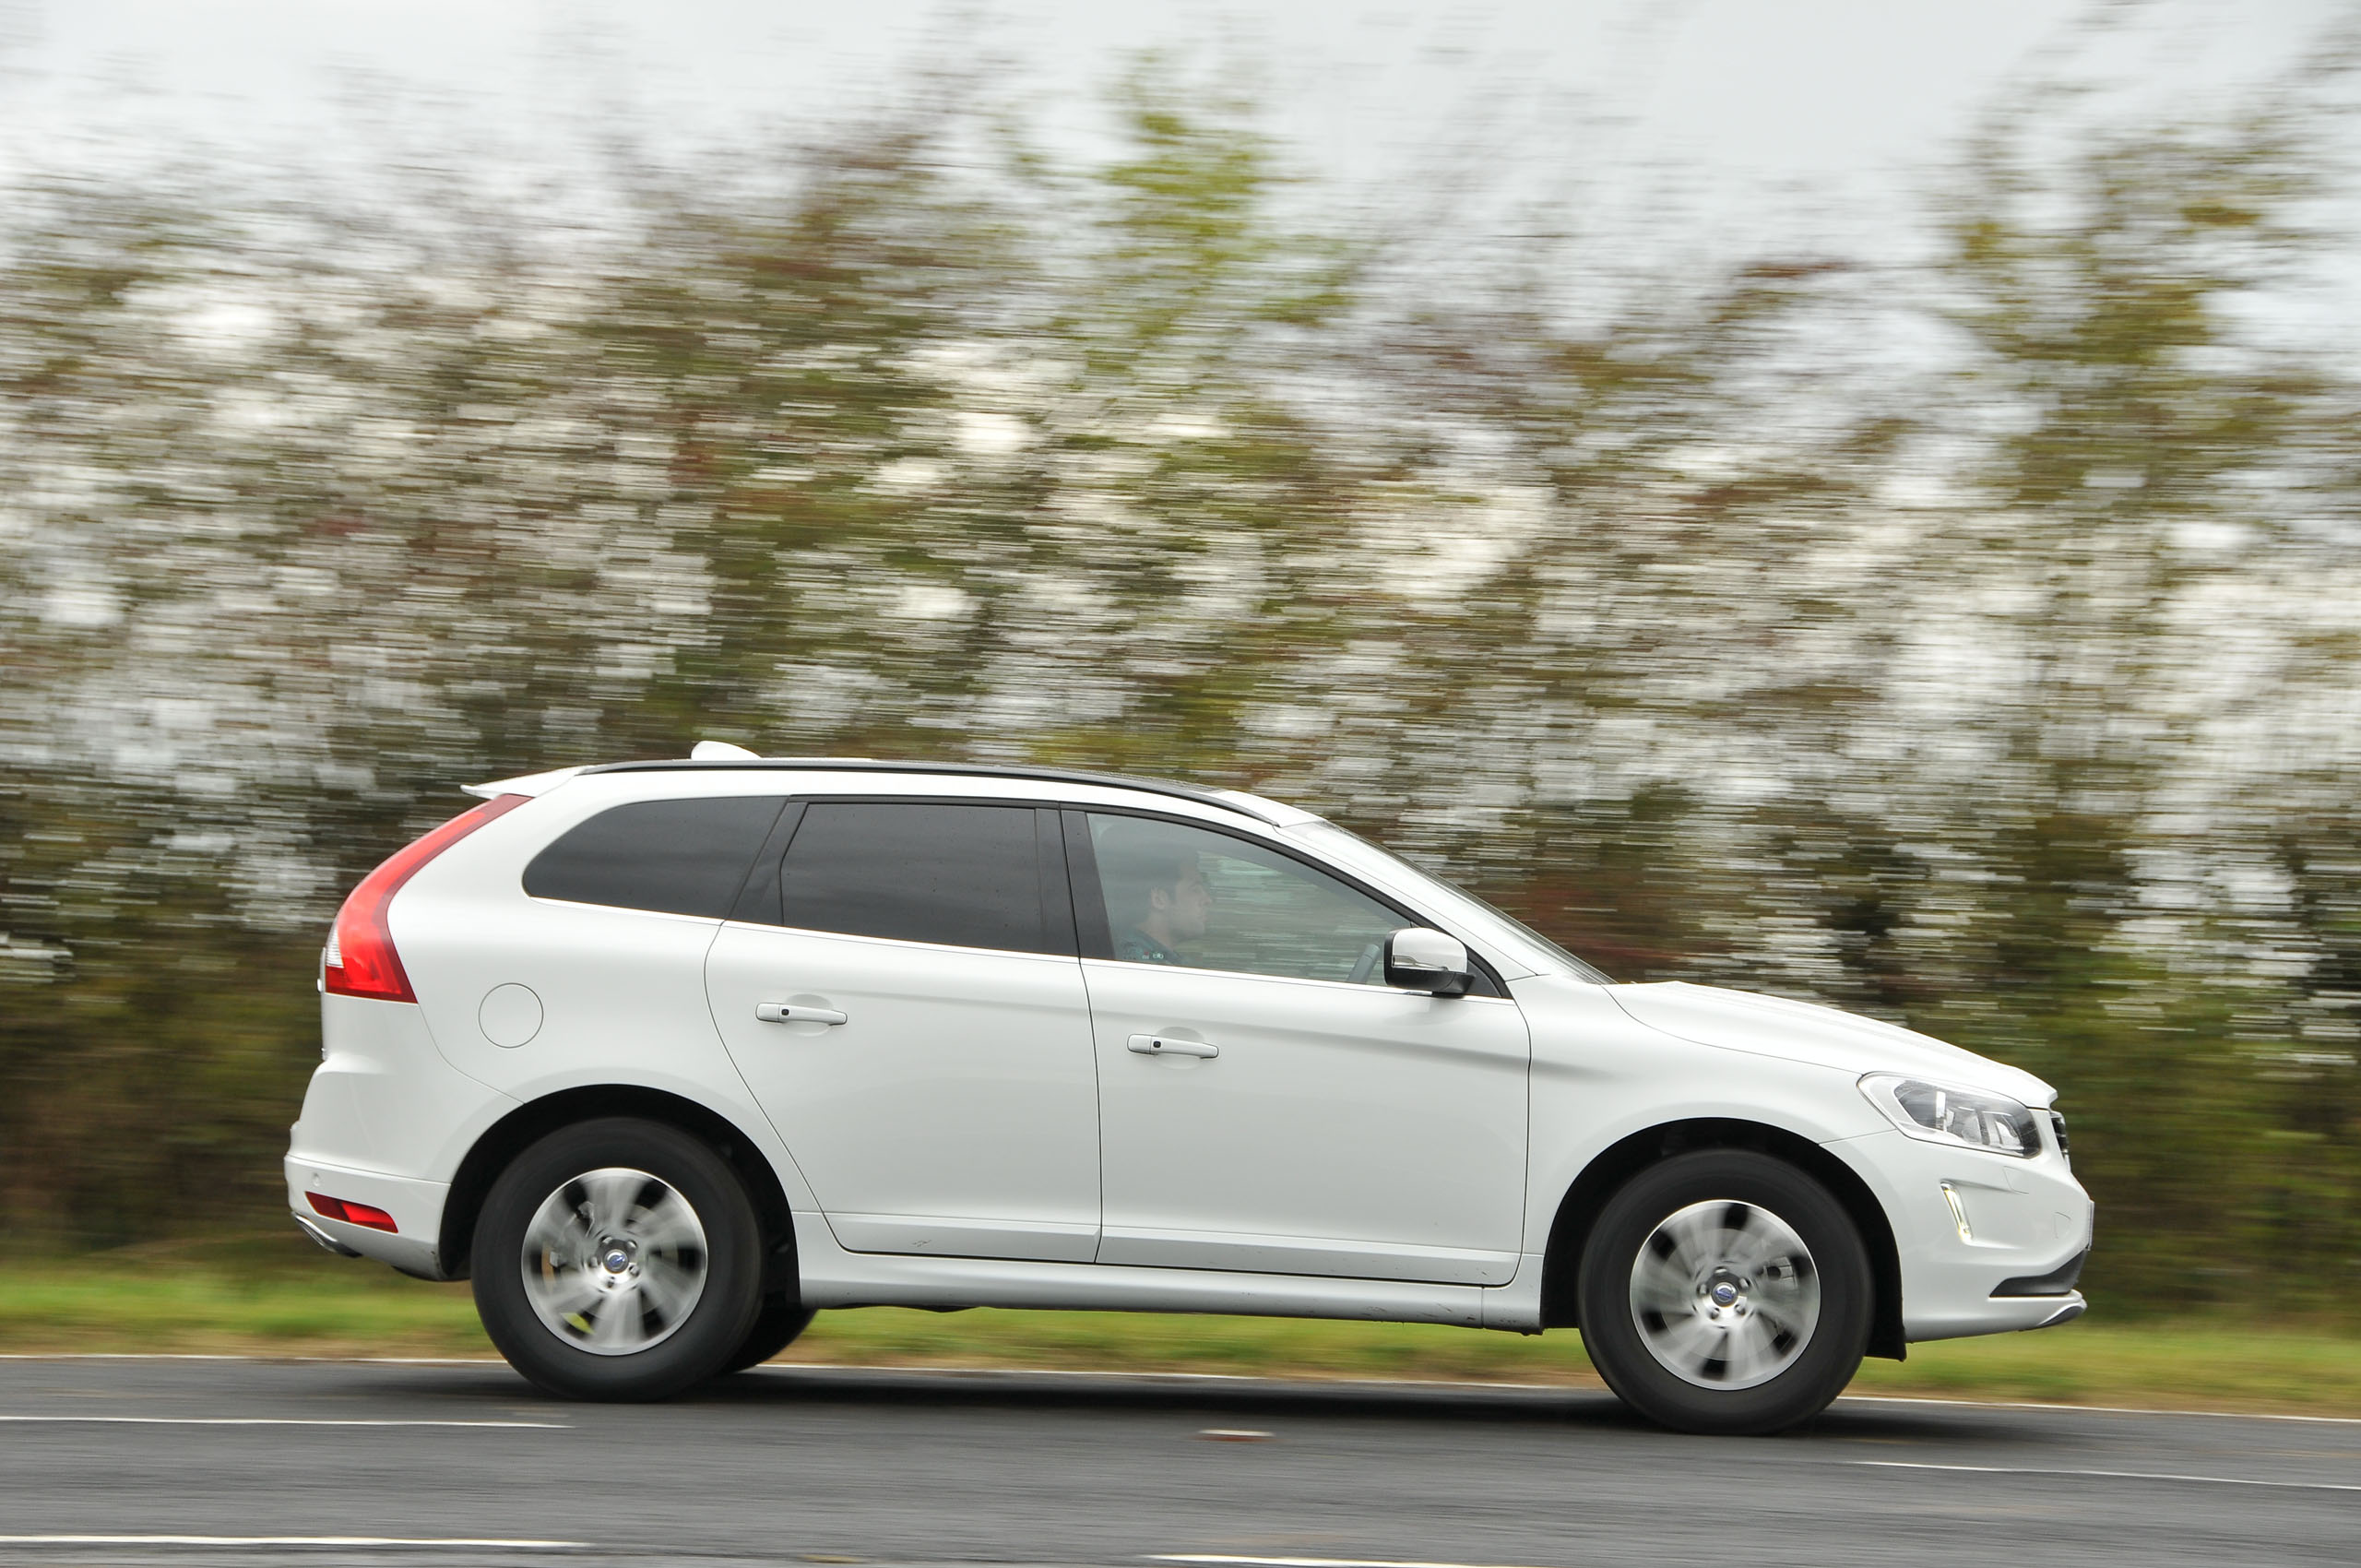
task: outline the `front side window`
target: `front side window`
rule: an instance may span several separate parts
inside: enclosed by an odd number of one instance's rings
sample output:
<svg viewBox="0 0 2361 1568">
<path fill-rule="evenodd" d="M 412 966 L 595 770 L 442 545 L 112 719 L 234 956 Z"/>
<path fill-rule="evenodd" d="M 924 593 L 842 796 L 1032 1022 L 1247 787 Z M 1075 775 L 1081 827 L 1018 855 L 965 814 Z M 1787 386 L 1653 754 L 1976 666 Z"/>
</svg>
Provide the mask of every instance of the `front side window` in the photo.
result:
<svg viewBox="0 0 2361 1568">
<path fill-rule="evenodd" d="M 724 917 L 786 801 L 777 796 L 732 796 L 636 802 L 614 807 L 577 824 L 539 853 L 522 873 L 525 892 L 535 897 L 630 909 L 707 917 Z"/>
<path fill-rule="evenodd" d="M 1382 951 L 1386 935 L 1410 922 L 1382 903 L 1293 858 L 1225 834 L 1152 818 L 1093 813 L 1086 814 L 1091 850 L 1107 921 L 1105 949 L 1116 959 L 1302 979 L 1383 984 Z"/>
<path fill-rule="evenodd" d="M 1393 876 L 1406 879 L 1432 904 L 1499 921 L 1559 960 L 1569 971 L 1584 980 L 1597 984 L 1614 984 L 1612 977 L 1523 921 L 1476 895 L 1418 868 L 1389 850 L 1332 823 L 1319 819 L 1289 831 L 1319 848 L 1329 858 L 1351 864 L 1356 859 L 1379 861 Z M 1366 864 L 1352 868 L 1369 873 Z"/>
<path fill-rule="evenodd" d="M 1072 952 L 1070 918 L 1062 940 L 1045 910 L 1042 840 L 1048 837 L 1032 807 L 914 802 L 823 802 L 809 804 L 780 866 L 782 923 L 800 929 L 954 945 L 1031 952 Z"/>
</svg>

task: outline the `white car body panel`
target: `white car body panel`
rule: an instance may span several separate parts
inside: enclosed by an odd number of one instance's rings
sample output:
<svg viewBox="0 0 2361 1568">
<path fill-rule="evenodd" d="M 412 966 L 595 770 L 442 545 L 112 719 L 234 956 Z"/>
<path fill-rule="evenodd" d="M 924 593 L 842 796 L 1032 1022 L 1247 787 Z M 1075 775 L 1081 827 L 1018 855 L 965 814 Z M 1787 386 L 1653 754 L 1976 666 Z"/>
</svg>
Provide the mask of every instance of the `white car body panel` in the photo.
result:
<svg viewBox="0 0 2361 1568">
<path fill-rule="evenodd" d="M 1101 1263 L 1498 1285 L 1513 1277 L 1522 1237 L 1528 1049 L 1523 1017 L 1513 1003 L 1489 998 L 1443 999 L 1379 987 L 1091 959 L 1084 964 L 1097 1037 L 1106 1227 Z M 1140 1033 L 1216 1046 L 1219 1057 L 1138 1054 L 1128 1042 Z"/>
<path fill-rule="evenodd" d="M 1892 1219 L 1903 1277 L 1904 1338 L 1914 1342 L 2038 1327 L 2080 1295 L 1995 1298 L 1990 1294 L 1995 1277 L 2038 1276 L 2091 1247 L 2094 1205 L 2054 1149 L 2027 1161 L 1914 1140 L 1890 1126 L 1880 1132 L 1826 1146 L 1862 1178 Z M 1972 1222 L 1974 1239 L 1961 1237 L 1941 1193 L 1950 1182 Z"/>
<path fill-rule="evenodd" d="M 713 1017 L 755 1097 L 797 1159 L 839 1242 L 848 1250 L 1092 1263 L 1100 1223 L 1098 1091 L 1081 968 L 1074 957 L 989 951 L 730 922 L 714 941 L 706 967 Z M 845 1024 L 758 1021 L 757 1004 L 785 1003 L 843 1012 Z"/>
<path fill-rule="evenodd" d="M 1666 1036 L 1633 1018 L 1616 1004 L 1613 988 L 1561 976 L 1536 976 L 1512 982 L 1510 989 L 1524 1009 L 1534 1039 L 1532 1123 L 1534 1130 L 1525 1233 L 1545 1240 L 1560 1199 L 1595 1158 L 1629 1136 L 1673 1123 L 1714 1120 L 1764 1124 L 1819 1145 L 1890 1127 L 1845 1075 L 1823 1066 L 1767 1059 Z"/>
<path fill-rule="evenodd" d="M 1874 1072 L 1903 1073 L 1997 1091 L 2035 1107 L 2055 1099 L 2055 1090 L 2036 1076 L 1898 1026 L 1804 1002 L 1679 982 L 1615 986 L 1607 991 L 1616 1004 L 1646 1026 L 1680 1039 L 1747 1053 L 1838 1068 L 1857 1077 Z"/>
<path fill-rule="evenodd" d="M 348 1159 L 392 1174 L 430 1178 L 455 1166 L 482 1127 L 515 1107 L 516 1101 L 451 1066 L 437 1050 L 421 1010 L 414 1005 L 343 996 L 322 997 L 323 1034 L 327 1044 L 294 1133 L 293 1147 L 322 1150 L 324 1158 Z"/>
<path fill-rule="evenodd" d="M 857 1253 L 839 1247 L 822 1216 L 797 1215 L 797 1241 L 804 1302 L 817 1309 L 886 1304 L 939 1308 L 981 1306 L 1026 1309 L 1144 1311 L 1358 1319 L 1487 1326 L 1487 1303 L 1511 1293 L 1471 1286 L 1183 1268 Z M 1538 1327 L 1537 1288 L 1530 1324 L 1489 1326 Z"/>
<path fill-rule="evenodd" d="M 462 1272 L 466 1259 L 437 1256 L 447 1196 L 470 1150 L 505 1116 L 569 1089 L 657 1091 L 687 1100 L 734 1129 L 776 1175 L 793 1220 L 807 1304 L 999 1305 L 1382 1318 L 1533 1331 L 1542 1326 L 1544 1252 L 1565 1194 L 1605 1151 L 1677 1122 L 1749 1123 L 1805 1142 L 1857 1176 L 1891 1229 L 1910 1340 L 2037 1326 L 2082 1305 L 2075 1293 L 1993 1298 L 2000 1280 L 2050 1274 L 2090 1245 L 2092 1206 L 2054 1146 L 2027 1159 L 1904 1136 L 1856 1087 L 1862 1073 L 1897 1071 L 2047 1106 L 2052 1092 L 2033 1076 L 1908 1031 L 1812 1005 L 1694 986 L 1594 984 L 1512 922 L 1292 807 L 1013 775 L 727 765 L 644 771 L 558 770 L 475 790 L 529 797 L 429 861 L 394 897 L 388 921 L 418 1003 L 323 997 L 324 1050 L 285 1161 L 291 1205 L 310 1227 L 340 1245 L 429 1277 Z M 1324 861 L 1465 943 L 1506 981 L 1510 998 L 1441 999 L 1376 988 L 897 943 L 532 897 L 520 880 L 530 859 L 573 826 L 623 802 L 697 796 L 881 794 L 1146 810 L 1215 825 Z M 1129 1036 L 1160 1029 L 1214 1039 L 1223 1055 L 1185 1061 L 1132 1054 Z M 847 1026 L 758 1024 L 752 1004 L 819 997 L 848 1013 Z M 311 1192 L 385 1208 L 395 1234 L 322 1218 L 307 1206 Z M 522 986 L 539 1002 L 540 1028 L 514 1044 L 515 1015 L 486 1008 L 495 988 Z M 825 950 L 836 979 L 812 985 L 789 971 Z M 1013 1065 L 1021 1085 L 962 1067 L 984 1058 Z M 1945 1184 L 1972 1221 L 1962 1234 Z"/>
<path fill-rule="evenodd" d="M 451 1066 L 437 1050 L 417 1005 L 333 995 L 322 996 L 323 1059 L 311 1079 L 285 1163 L 291 1205 L 298 1218 L 349 1247 L 414 1274 L 436 1277 L 446 1271 L 436 1253 L 436 1233 L 449 1176 L 483 1133 L 519 1103 Z M 314 1192 L 374 1205 L 392 1214 L 401 1229 L 394 1236 L 326 1218 L 310 1208 L 305 1194 Z"/>
</svg>

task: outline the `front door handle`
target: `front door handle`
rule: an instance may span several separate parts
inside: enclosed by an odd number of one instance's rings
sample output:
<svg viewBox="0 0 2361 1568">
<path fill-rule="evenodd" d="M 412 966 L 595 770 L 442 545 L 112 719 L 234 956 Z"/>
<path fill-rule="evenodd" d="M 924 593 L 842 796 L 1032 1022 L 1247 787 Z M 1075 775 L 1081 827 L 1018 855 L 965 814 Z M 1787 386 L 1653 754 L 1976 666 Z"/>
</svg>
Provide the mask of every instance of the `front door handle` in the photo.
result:
<svg viewBox="0 0 2361 1568">
<path fill-rule="evenodd" d="M 1214 1058 L 1219 1055 L 1219 1049 L 1210 1042 L 1175 1038 L 1158 1034 L 1136 1034 L 1130 1037 L 1126 1049 L 1133 1052 L 1151 1056 L 1185 1056 L 1202 1058 Z"/>
<path fill-rule="evenodd" d="M 773 1023 L 816 1023 L 825 1025 L 842 1025 L 848 1022 L 848 1016 L 842 1011 L 806 1005 L 769 1003 L 763 1003 L 756 1005 L 755 1016 L 759 1021 Z"/>
</svg>

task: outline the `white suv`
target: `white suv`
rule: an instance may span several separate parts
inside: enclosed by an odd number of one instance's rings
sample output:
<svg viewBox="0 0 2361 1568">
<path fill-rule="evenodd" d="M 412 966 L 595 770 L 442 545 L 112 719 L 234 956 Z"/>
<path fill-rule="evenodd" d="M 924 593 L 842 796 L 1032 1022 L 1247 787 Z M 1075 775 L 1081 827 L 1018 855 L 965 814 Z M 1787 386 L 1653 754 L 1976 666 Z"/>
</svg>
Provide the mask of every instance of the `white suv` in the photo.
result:
<svg viewBox="0 0 2361 1568">
<path fill-rule="evenodd" d="M 1772 1431 L 1818 1413 L 1869 1353 L 1899 1358 L 1909 1341 L 2039 1327 L 2074 1318 L 2093 1218 L 2043 1082 L 1919 1034 L 1816 1006 L 1683 984 L 1616 984 L 1518 922 L 1313 814 L 1244 793 L 1026 768 L 737 756 L 575 768 L 472 788 L 487 802 L 397 853 L 346 900 L 323 958 L 323 1050 L 285 1165 L 295 1218 L 321 1243 L 432 1279 L 470 1277 L 487 1332 L 520 1373 L 561 1396 L 658 1398 L 778 1353 L 819 1309 L 882 1304 L 1227 1313 L 1431 1322 L 1525 1333 L 1576 1324 L 1608 1384 L 1649 1418 L 1695 1431 Z"/>
</svg>

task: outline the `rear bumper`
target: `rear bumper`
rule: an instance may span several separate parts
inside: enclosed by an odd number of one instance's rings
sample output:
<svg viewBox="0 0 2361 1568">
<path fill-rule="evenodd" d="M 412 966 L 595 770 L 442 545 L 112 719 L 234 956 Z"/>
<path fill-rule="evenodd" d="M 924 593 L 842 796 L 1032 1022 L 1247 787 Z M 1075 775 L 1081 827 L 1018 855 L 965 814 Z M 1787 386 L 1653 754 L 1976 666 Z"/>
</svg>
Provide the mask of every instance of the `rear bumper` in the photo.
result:
<svg viewBox="0 0 2361 1568">
<path fill-rule="evenodd" d="M 334 1250 L 386 1263 L 403 1273 L 438 1281 L 451 1277 L 437 1255 L 440 1223 L 448 1188 L 446 1184 L 326 1164 L 291 1154 L 284 1162 L 291 1211 L 301 1227 L 316 1240 L 325 1240 Z M 307 1195 L 313 1193 L 377 1207 L 392 1218 L 397 1229 L 392 1233 L 330 1218 L 313 1210 Z"/>
<path fill-rule="evenodd" d="M 363 1254 L 338 1241 L 311 1218 L 302 1213 L 294 1213 L 293 1217 L 300 1229 L 318 1246 L 337 1255 L 357 1258 Z"/>
</svg>

